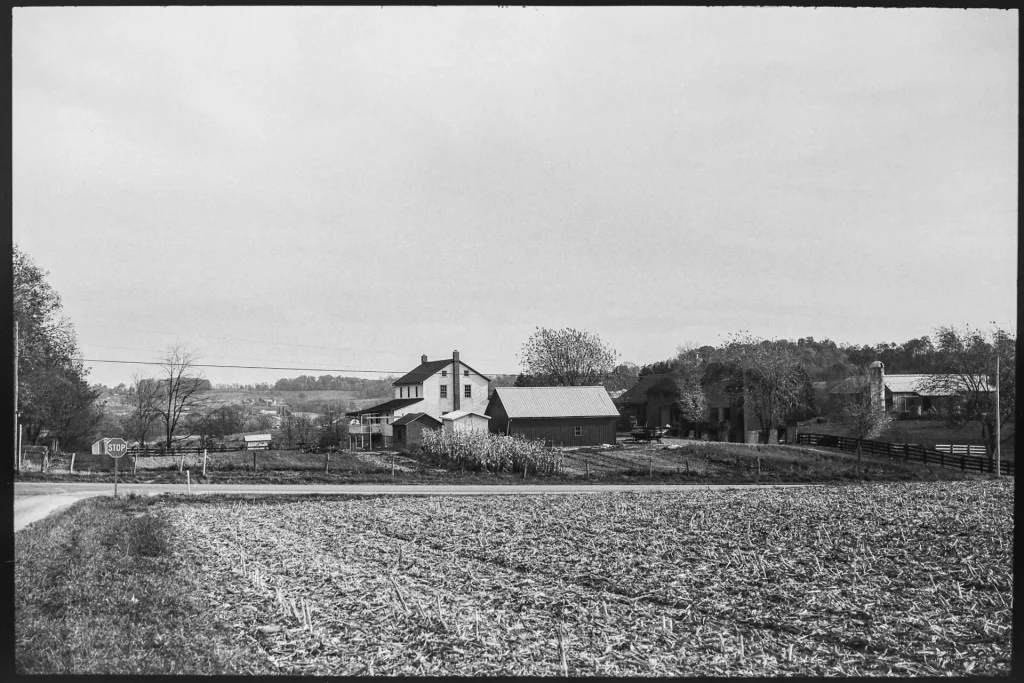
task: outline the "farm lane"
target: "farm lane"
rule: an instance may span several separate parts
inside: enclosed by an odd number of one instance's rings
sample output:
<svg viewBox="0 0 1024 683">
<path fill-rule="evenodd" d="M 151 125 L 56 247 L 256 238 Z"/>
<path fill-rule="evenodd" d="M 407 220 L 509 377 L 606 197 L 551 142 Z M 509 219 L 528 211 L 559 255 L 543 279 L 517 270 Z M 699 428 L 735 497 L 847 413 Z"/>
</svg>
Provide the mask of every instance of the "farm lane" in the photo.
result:
<svg viewBox="0 0 1024 683">
<path fill-rule="evenodd" d="M 677 492 L 741 488 L 777 488 L 811 486 L 806 484 L 788 485 L 717 484 L 687 485 L 629 484 L 550 485 L 412 485 L 354 484 L 254 485 L 242 484 L 192 484 L 191 494 L 256 494 L 279 495 L 350 494 L 391 495 L 491 495 L 584 494 L 624 492 Z M 82 498 L 113 494 L 113 483 L 15 482 L 14 531 L 19 530 L 57 510 Z M 156 495 L 162 493 L 186 493 L 188 489 L 186 484 L 121 484 L 117 485 L 119 494 Z"/>
</svg>

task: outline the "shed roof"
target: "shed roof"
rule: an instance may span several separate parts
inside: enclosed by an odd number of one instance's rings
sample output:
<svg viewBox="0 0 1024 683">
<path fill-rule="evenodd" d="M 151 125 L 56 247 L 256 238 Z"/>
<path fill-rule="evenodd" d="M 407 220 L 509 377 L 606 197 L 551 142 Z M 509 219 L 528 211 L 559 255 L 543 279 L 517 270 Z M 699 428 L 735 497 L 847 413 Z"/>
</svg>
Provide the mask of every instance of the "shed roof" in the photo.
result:
<svg viewBox="0 0 1024 683">
<path fill-rule="evenodd" d="M 419 384 L 452 364 L 453 358 L 444 359 L 422 363 L 414 369 L 394 382 L 392 386 L 415 384 Z M 460 359 L 459 364 L 479 375 L 488 381 L 491 379 L 487 378 Z"/>
<path fill-rule="evenodd" d="M 383 412 L 390 412 L 423 400 L 423 397 L 417 398 L 405 398 L 393 399 L 381 404 L 356 411 L 345 413 L 349 416 Z"/>
<path fill-rule="evenodd" d="M 604 387 L 600 386 L 576 386 L 572 387 L 495 387 L 492 399 L 500 400 L 509 418 L 609 417 L 618 417 L 619 413 Z"/>
<path fill-rule="evenodd" d="M 671 382 L 671 375 L 667 374 L 652 374 L 640 378 L 636 384 L 628 390 L 614 399 L 614 403 L 619 405 L 630 404 L 642 404 L 646 402 L 646 393 L 662 383 L 666 381 L 665 391 L 676 390 L 674 385 L 668 386 Z"/>
<path fill-rule="evenodd" d="M 421 411 L 420 413 L 413 413 L 403 416 L 392 423 L 392 426 L 400 426 L 409 424 L 418 421 L 433 427 L 438 427 L 442 425 L 442 423 L 432 416 Z"/>
<path fill-rule="evenodd" d="M 489 420 L 490 416 L 474 411 L 469 411 L 460 410 L 456 411 L 452 411 L 443 415 L 442 416 L 442 420 L 456 420 L 471 415 L 475 415 Z"/>
<path fill-rule="evenodd" d="M 242 438 L 246 442 L 257 442 L 268 441 L 272 440 L 271 434 L 259 434 L 255 435 L 246 435 Z"/>
</svg>

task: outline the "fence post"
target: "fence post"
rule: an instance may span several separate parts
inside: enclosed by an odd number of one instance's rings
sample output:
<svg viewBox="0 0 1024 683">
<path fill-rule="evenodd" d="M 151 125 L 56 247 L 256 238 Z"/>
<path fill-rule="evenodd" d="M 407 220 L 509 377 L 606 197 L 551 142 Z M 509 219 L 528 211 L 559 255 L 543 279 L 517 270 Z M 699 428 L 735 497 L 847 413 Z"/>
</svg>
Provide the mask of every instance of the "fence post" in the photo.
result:
<svg viewBox="0 0 1024 683">
<path fill-rule="evenodd" d="M 960 466 L 962 471 L 966 471 L 966 465 L 965 456 L 961 455 L 960 458 Z"/>
<path fill-rule="evenodd" d="M 393 452 L 391 455 L 391 476 L 394 477 L 395 475 L 395 455 Z"/>
<path fill-rule="evenodd" d="M 75 453 L 72 453 L 71 456 L 70 464 L 69 473 L 73 474 L 75 457 Z"/>
<path fill-rule="evenodd" d="M 325 474 L 329 474 L 330 451 L 329 453 L 329 451 L 324 455 L 326 455 L 325 468 Z"/>
<path fill-rule="evenodd" d="M 187 480 L 187 489 L 188 495 L 191 495 L 191 490 L 190 473 L 190 469 L 186 470 Z"/>
<path fill-rule="evenodd" d="M 203 454 L 203 468 L 202 472 L 204 477 L 206 477 L 207 469 L 207 461 L 208 453 L 206 449 L 204 449 Z"/>
<path fill-rule="evenodd" d="M 588 478 L 590 474 L 589 465 L 589 460 L 585 458 L 585 463 L 586 475 Z"/>
<path fill-rule="evenodd" d="M 256 452 L 254 449 L 253 454 L 253 471 L 256 472 L 257 467 L 256 456 Z"/>
</svg>

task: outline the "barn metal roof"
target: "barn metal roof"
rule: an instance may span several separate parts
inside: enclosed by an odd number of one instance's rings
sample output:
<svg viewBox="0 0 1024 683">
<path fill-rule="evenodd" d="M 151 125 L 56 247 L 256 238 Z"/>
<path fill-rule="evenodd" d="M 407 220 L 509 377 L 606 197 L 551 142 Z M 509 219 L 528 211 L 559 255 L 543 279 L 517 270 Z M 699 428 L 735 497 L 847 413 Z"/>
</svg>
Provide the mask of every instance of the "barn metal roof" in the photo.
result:
<svg viewBox="0 0 1024 683">
<path fill-rule="evenodd" d="M 619 413 L 604 387 L 600 386 L 577 386 L 573 387 L 495 387 L 493 396 L 500 400 L 509 418 L 611 417 L 618 417 Z"/>
</svg>

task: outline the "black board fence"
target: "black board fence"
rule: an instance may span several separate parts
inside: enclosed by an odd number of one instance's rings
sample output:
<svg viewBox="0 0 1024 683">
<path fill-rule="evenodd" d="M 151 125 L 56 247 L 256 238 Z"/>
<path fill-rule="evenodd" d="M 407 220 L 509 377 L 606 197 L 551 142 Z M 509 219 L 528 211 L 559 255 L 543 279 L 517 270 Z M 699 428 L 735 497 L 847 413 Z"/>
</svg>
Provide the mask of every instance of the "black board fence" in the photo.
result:
<svg viewBox="0 0 1024 683">
<path fill-rule="evenodd" d="M 946 467 L 959 468 L 964 471 L 971 471 L 995 473 L 995 460 L 982 457 L 945 452 L 936 448 L 912 444 L 898 444 L 831 435 L 800 432 L 797 436 L 797 444 L 830 448 L 856 453 L 858 442 L 864 455 L 881 456 L 908 461 L 914 461 Z M 999 464 L 1001 474 L 1013 476 L 1015 471 L 1014 462 L 1003 460 Z"/>
</svg>

